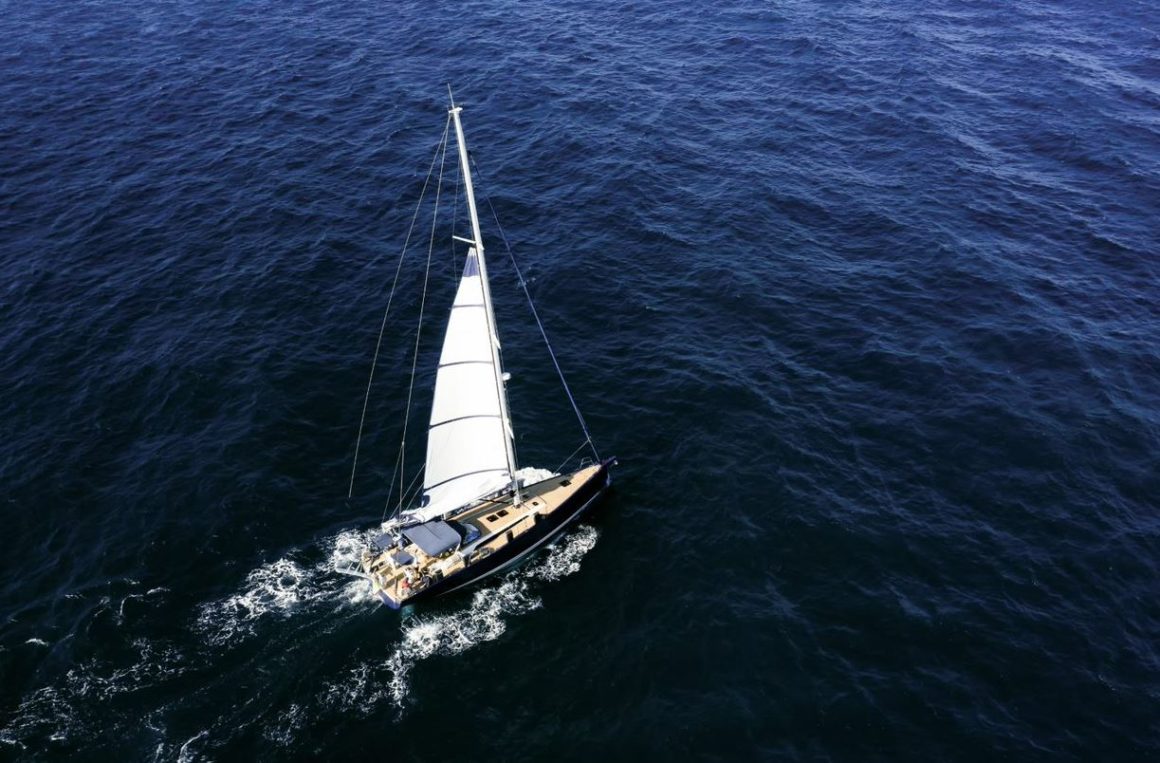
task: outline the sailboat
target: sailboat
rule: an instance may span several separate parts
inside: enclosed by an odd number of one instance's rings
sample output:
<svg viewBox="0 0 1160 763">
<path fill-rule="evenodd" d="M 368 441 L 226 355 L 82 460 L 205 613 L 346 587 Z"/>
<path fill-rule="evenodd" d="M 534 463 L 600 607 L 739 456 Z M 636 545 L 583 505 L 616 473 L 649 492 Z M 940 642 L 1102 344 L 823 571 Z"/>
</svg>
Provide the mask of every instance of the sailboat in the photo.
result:
<svg viewBox="0 0 1160 763">
<path fill-rule="evenodd" d="M 472 238 L 453 237 L 469 246 L 449 316 L 438 363 L 428 429 L 422 493 L 420 499 L 382 523 L 362 553 L 358 567 L 338 571 L 368 579 L 374 593 L 388 606 L 395 609 L 458 590 L 511 568 L 555 540 L 597 503 L 610 487 L 614 458 L 600 459 L 572 395 L 568 394 L 596 459 L 567 472 L 521 467 L 517 464 L 504 372 L 468 153 L 461 118 L 462 108 L 451 99 L 448 118 L 453 122 Z"/>
</svg>

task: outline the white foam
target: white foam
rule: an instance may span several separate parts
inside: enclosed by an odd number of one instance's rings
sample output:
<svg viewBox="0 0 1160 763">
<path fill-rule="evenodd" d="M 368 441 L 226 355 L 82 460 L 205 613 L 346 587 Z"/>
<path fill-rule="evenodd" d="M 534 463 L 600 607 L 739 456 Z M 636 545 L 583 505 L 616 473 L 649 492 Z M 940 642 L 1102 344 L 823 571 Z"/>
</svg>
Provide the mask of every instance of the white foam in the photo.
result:
<svg viewBox="0 0 1160 763">
<path fill-rule="evenodd" d="M 69 702 L 68 692 L 57 687 L 45 686 L 35 690 L 20 703 L 19 707 L 9 720 L 7 725 L 0 733 L 0 738 L 7 744 L 27 749 L 21 738 L 32 738 L 44 733 L 51 733 L 66 738 L 78 724 L 77 712 L 73 702 Z"/>
<path fill-rule="evenodd" d="M 381 679 L 378 673 L 378 665 L 367 661 L 356 665 L 347 671 L 340 681 L 326 684 L 321 701 L 323 705 L 340 711 L 344 714 L 354 713 L 365 715 L 389 694 L 385 689 L 387 679 Z"/>
<path fill-rule="evenodd" d="M 69 669 L 61 679 L 48 686 L 43 686 L 28 694 L 7 720 L 8 724 L 0 732 L 0 741 L 25 748 L 25 739 L 33 739 L 47 735 L 49 739 L 60 742 L 92 736 L 90 708 L 117 696 L 161 684 L 186 671 L 188 662 L 172 645 L 143 638 L 131 639 L 128 643 L 136 653 L 127 660 L 88 659 Z M 28 641 L 44 644 L 39 638 Z"/>
<path fill-rule="evenodd" d="M 264 730 L 263 735 L 266 739 L 282 747 L 290 747 L 294 741 L 296 732 L 300 730 L 306 718 L 306 711 L 299 703 L 291 703 L 289 707 L 279 712 L 273 725 L 268 727 Z"/>
<path fill-rule="evenodd" d="M 496 586 L 487 586 L 475 592 L 470 603 L 465 609 L 447 614 L 427 617 L 417 616 L 401 623 L 402 642 L 387 660 L 390 677 L 387 685 L 391 699 L 395 705 L 401 708 L 410 688 L 410 673 L 416 664 L 435 655 L 448 656 L 459 654 L 480 644 L 498 639 L 507 629 L 507 618 L 539 608 L 543 602 L 528 590 L 528 582 L 517 575 L 509 575 Z"/>
<path fill-rule="evenodd" d="M 510 619 L 541 607 L 543 602 L 530 585 L 533 581 L 554 581 L 578 571 L 582 557 L 594 547 L 599 535 L 593 527 L 580 526 L 550 549 L 548 553 L 528 566 L 503 576 L 495 583 L 485 585 L 473 593 L 469 603 L 454 611 L 444 614 L 428 615 L 421 613 L 400 622 L 400 643 L 383 663 L 363 662 L 350 669 L 342 682 L 328 686 L 324 703 L 346 712 L 369 713 L 381 700 L 388 699 L 398 709 L 404 709 L 411 690 L 411 674 L 420 662 L 436 656 L 453 656 L 499 638 L 506 631 Z"/>
<path fill-rule="evenodd" d="M 185 763 L 196 759 L 197 751 L 190 751 L 190 746 L 202 738 L 209 734 L 209 730 L 203 730 L 183 743 L 179 751 L 177 759 L 178 763 Z"/>
<path fill-rule="evenodd" d="M 17 740 L 12 738 L 7 735 L 6 731 L 0 729 L 0 745 L 9 746 L 9 747 L 18 748 L 22 751 L 27 750 L 27 746 Z"/>
<path fill-rule="evenodd" d="M 454 656 L 502 637 L 514 618 L 544 606 L 538 592 L 543 581 L 556 581 L 577 571 L 585 554 L 593 548 L 599 535 L 592 527 L 580 526 L 527 565 L 478 588 L 469 597 L 448 600 L 452 610 L 440 605 L 436 614 L 423 607 L 414 617 L 386 621 L 398 623 L 398 637 L 378 657 L 359 661 L 327 685 L 318 699 L 323 706 L 365 716 L 385 704 L 404 711 L 411 695 L 415 667 L 428 658 Z M 366 617 L 365 603 L 371 599 L 367 583 L 335 574 L 334 567 L 355 564 L 371 532 L 345 531 L 314 547 L 313 560 L 308 552 L 297 552 L 251 570 L 236 593 L 199 606 L 196 626 L 212 645 L 234 645 L 256 632 L 259 622 L 314 612 L 319 617 Z M 128 641 L 135 652 L 125 660 L 87 660 L 68 670 L 62 680 L 29 693 L 0 731 L 0 747 L 23 748 L 26 740 L 51 734 L 57 741 L 82 738 L 92 733 L 84 708 L 168 681 L 190 670 L 190 657 L 166 642 L 138 638 Z M 317 708 L 308 703 L 293 704 L 262 732 L 272 744 L 291 746 Z M 163 754 L 183 761 L 203 756 L 210 740 L 208 729 L 183 741 L 162 742 Z M 147 599 L 168 592 L 156 587 L 142 594 L 129 594 L 119 601 L 122 610 L 129 599 Z M 49 647 L 44 639 L 29 638 L 26 643 Z M 101 602 L 117 612 L 117 602 Z"/>
<path fill-rule="evenodd" d="M 335 572 L 335 567 L 349 567 L 357 562 L 368 541 L 369 532 L 347 530 L 325 541 L 328 548 L 326 555 L 312 564 L 303 564 L 287 556 L 260 566 L 248 574 L 239 592 L 222 599 L 203 604 L 199 609 L 196 626 L 210 644 L 221 646 L 234 644 L 254 635 L 257 622 L 267 617 L 287 617 L 293 614 L 310 611 L 319 604 L 342 605 L 359 604 L 371 599 L 369 584 L 364 581 L 347 577 Z"/>
<path fill-rule="evenodd" d="M 528 576 L 533 579 L 548 581 L 554 581 L 577 572 L 580 568 L 581 559 L 596 545 L 599 535 L 595 527 L 580 525 L 568 536 L 552 548 L 550 552 L 528 569 Z"/>
<path fill-rule="evenodd" d="M 184 672 L 184 659 L 174 647 L 142 638 L 136 638 L 131 643 L 138 652 L 137 659 L 130 665 L 109 670 L 96 660 L 87 661 L 66 672 L 64 684 L 70 695 L 76 698 L 106 700 L 114 696 L 159 684 Z"/>
<path fill-rule="evenodd" d="M 254 633 L 253 622 L 267 614 L 284 614 L 310 596 L 304 584 L 309 571 L 290 559 L 282 558 L 254 569 L 248 575 L 240 591 L 224 599 L 202 605 L 197 622 L 199 628 L 211 644 L 224 645 Z"/>
<path fill-rule="evenodd" d="M 131 600 L 138 600 L 145 601 L 151 597 L 159 594 L 168 592 L 169 589 L 164 587 L 157 587 L 140 594 L 128 594 L 122 600 L 118 612 L 117 619 L 118 623 L 123 623 L 125 616 L 125 604 Z"/>
<path fill-rule="evenodd" d="M 338 600 L 354 605 L 380 601 L 373 594 L 369 581 L 343 576 L 334 570 L 358 566 L 363 551 L 377 531 L 372 529 L 363 531 L 347 530 L 331 538 L 331 548 L 328 557 L 315 568 L 327 574 L 330 578 L 343 583 Z"/>
</svg>

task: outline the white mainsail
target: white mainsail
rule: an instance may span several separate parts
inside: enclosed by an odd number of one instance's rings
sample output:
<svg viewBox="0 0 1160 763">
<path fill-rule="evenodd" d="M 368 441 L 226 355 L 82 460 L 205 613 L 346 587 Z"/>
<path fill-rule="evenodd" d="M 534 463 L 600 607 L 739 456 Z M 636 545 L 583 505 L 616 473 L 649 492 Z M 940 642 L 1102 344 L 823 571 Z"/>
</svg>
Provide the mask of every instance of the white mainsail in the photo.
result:
<svg viewBox="0 0 1160 763">
<path fill-rule="evenodd" d="M 428 436 L 423 505 L 410 515 L 423 519 L 435 518 L 484 495 L 502 489 L 513 481 L 516 465 L 493 310 L 465 140 L 459 116 L 459 106 L 450 109 L 454 119 L 474 244 L 469 250 L 453 306 L 438 367 Z"/>
<path fill-rule="evenodd" d="M 472 248 L 469 253 L 451 312 L 437 373 L 428 437 L 424 487 L 426 503 L 419 512 L 426 517 L 434 517 L 507 485 L 512 480 L 508 458 L 509 439 L 494 360 L 494 338 L 489 328 L 488 313 L 476 249 Z"/>
</svg>

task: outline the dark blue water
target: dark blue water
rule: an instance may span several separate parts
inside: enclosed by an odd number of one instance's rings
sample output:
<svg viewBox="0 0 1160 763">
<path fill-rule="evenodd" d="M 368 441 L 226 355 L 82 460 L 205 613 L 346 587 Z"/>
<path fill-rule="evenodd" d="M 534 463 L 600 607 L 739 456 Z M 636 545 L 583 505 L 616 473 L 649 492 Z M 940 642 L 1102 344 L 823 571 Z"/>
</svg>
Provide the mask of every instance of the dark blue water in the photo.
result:
<svg viewBox="0 0 1160 763">
<path fill-rule="evenodd" d="M 1150 2 L 722 2 L 377 3 L 81 0 L 68 3 L 0 3 L 0 471 L 4 547 L 0 591 L 0 757 L 16 759 L 225 760 L 378 757 L 385 759 L 1139 760 L 1160 756 L 1160 306 L 1160 14 Z M 382 516 L 405 404 L 413 324 L 390 324 L 374 387 L 354 498 L 345 497 L 370 357 L 411 214 L 444 124 L 448 81 L 462 104 L 481 189 L 494 203 L 601 451 L 621 456 L 617 491 L 601 513 L 548 554 L 506 578 L 400 619 L 330 570 Z M 582 441 L 483 207 L 521 460 L 551 468 Z M 447 247 L 436 249 L 431 300 L 450 299 L 453 265 Z M 423 248 L 403 276 L 399 315 L 418 308 Z"/>
</svg>

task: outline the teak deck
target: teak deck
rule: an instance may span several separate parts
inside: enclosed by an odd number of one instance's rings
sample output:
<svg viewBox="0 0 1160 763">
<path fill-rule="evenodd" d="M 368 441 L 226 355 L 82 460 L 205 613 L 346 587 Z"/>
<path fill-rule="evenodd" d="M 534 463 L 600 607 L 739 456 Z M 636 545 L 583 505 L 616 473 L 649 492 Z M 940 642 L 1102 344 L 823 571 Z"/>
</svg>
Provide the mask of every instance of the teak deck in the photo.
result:
<svg viewBox="0 0 1160 763">
<path fill-rule="evenodd" d="M 554 514 L 604 467 L 600 463 L 563 475 L 559 475 L 523 488 L 520 502 L 514 505 L 511 495 L 475 504 L 445 518 L 466 526 L 473 526 L 480 531 L 480 537 L 435 557 L 428 556 L 412 542 L 401 549 L 414 558 L 412 563 L 398 564 L 393 555 L 400 549 L 392 548 L 376 553 L 369 550 L 363 553 L 362 567 L 371 578 L 375 589 L 399 605 L 433 584 L 460 573 L 517 541 L 540 522 L 557 519 Z"/>
</svg>

